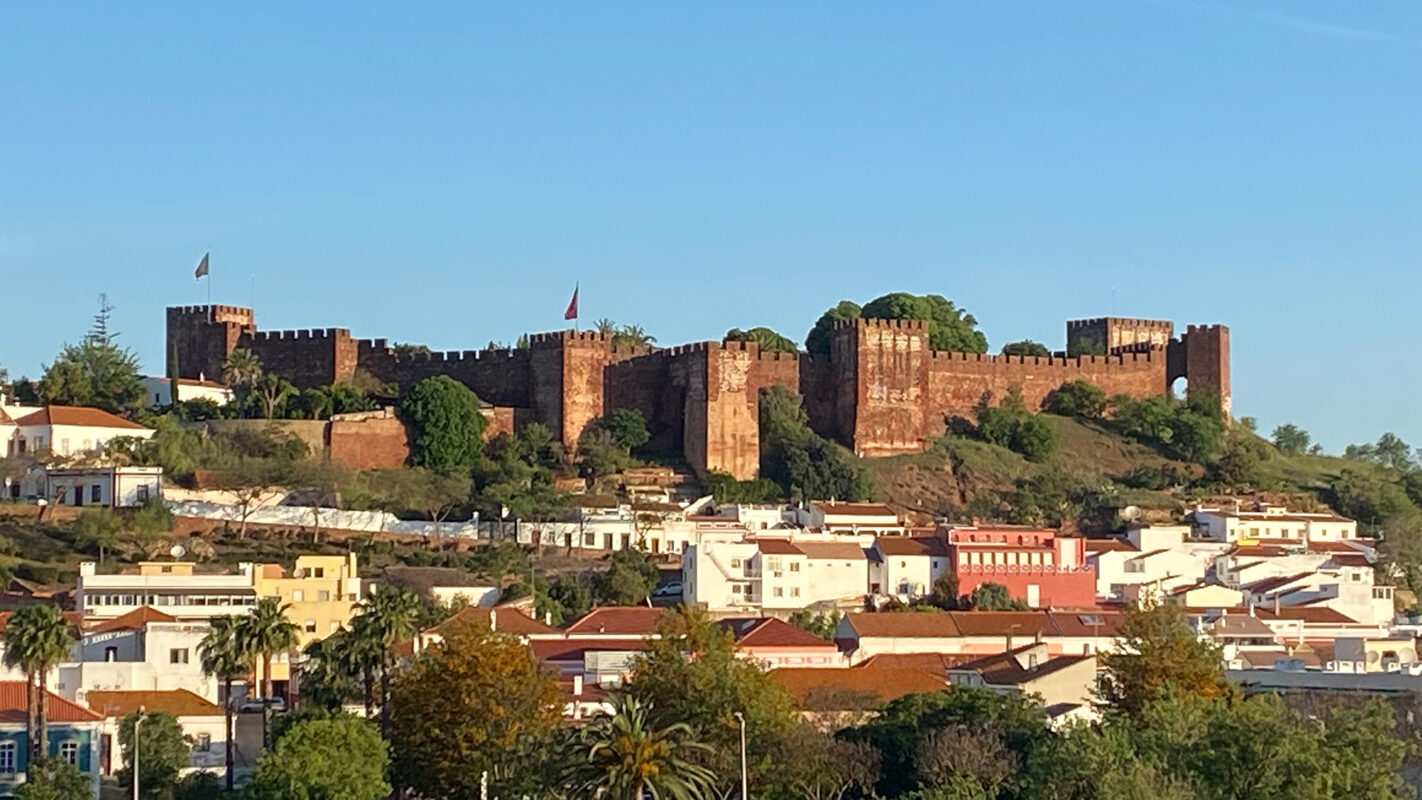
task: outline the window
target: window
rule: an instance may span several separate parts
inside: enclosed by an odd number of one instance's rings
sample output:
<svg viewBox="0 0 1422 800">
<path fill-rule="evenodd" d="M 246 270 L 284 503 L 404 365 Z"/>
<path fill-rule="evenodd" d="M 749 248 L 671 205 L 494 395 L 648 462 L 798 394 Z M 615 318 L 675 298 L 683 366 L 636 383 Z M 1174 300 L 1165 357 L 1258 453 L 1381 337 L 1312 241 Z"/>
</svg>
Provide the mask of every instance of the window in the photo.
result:
<svg viewBox="0 0 1422 800">
<path fill-rule="evenodd" d="M 292 602 L 302 602 L 304 599 L 304 590 L 297 589 L 292 591 Z"/>
<path fill-rule="evenodd" d="M 318 578 L 324 578 L 324 574 L 325 572 L 324 567 L 317 567 L 312 569 L 313 577 Z"/>
<path fill-rule="evenodd" d="M 17 764 L 16 760 L 17 746 L 14 741 L 5 741 L 0 743 L 0 773 L 7 774 L 14 774 L 17 770 Z"/>
<path fill-rule="evenodd" d="M 185 664 L 189 663 L 189 650 L 186 648 L 175 648 L 170 650 L 170 664 Z"/>
<path fill-rule="evenodd" d="M 907 565 L 905 560 L 901 560 L 900 564 L 901 568 L 906 568 Z"/>
<path fill-rule="evenodd" d="M 90 502 L 95 503 L 100 502 L 102 488 L 100 484 L 91 484 L 90 498 Z"/>
<path fill-rule="evenodd" d="M 330 592 L 327 590 L 319 590 L 317 594 L 317 600 L 324 602 L 330 600 Z"/>
<path fill-rule="evenodd" d="M 778 597 L 784 597 L 784 591 L 782 587 L 774 587 L 773 592 L 773 596 Z"/>
<path fill-rule="evenodd" d="M 210 752 L 212 748 L 211 735 L 206 733 L 198 734 L 194 750 L 198 752 Z"/>
<path fill-rule="evenodd" d="M 304 631 L 308 633 L 315 633 L 317 629 L 317 624 L 315 620 L 306 620 L 304 623 Z"/>
<path fill-rule="evenodd" d="M 791 562 L 789 565 L 789 572 L 799 572 L 801 566 L 799 562 Z"/>
<path fill-rule="evenodd" d="M 104 662 L 117 662 L 117 647 L 113 646 L 105 647 L 104 654 Z"/>
<path fill-rule="evenodd" d="M 79 742 L 72 740 L 67 740 L 60 743 L 59 750 L 59 756 L 65 763 L 76 766 L 78 765 Z"/>
<path fill-rule="evenodd" d="M 731 561 L 731 567 L 734 569 L 738 569 L 742 567 L 742 560 L 738 558 L 733 558 Z"/>
<path fill-rule="evenodd" d="M 583 536 L 583 545 L 586 547 L 595 547 L 596 543 L 596 534 L 592 533 L 585 533 Z"/>
<path fill-rule="evenodd" d="M 136 499 L 139 504 L 146 504 L 149 499 L 149 487 L 146 485 L 139 485 L 136 489 Z"/>
<path fill-rule="evenodd" d="M 738 595 L 742 594 L 743 588 L 740 584 L 733 584 L 731 587 L 731 592 Z"/>
<path fill-rule="evenodd" d="M 791 590 L 791 597 L 798 597 L 801 595 L 801 591 L 799 587 L 793 587 Z"/>
</svg>

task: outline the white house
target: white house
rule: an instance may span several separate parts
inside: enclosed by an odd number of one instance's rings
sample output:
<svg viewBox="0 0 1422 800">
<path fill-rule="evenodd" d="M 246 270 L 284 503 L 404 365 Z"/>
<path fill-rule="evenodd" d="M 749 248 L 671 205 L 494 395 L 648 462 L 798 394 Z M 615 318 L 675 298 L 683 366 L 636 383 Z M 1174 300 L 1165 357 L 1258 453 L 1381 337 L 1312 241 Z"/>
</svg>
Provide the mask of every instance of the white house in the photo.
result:
<svg viewBox="0 0 1422 800">
<path fill-rule="evenodd" d="M 189 759 L 183 774 L 200 770 L 222 772 L 225 767 L 225 744 L 229 735 L 223 708 L 190 691 L 177 689 L 164 691 L 144 690 L 90 691 L 83 700 L 91 710 L 104 716 L 103 738 L 107 745 L 104 752 L 104 771 L 111 774 L 125 764 L 117 748 L 119 726 L 127 715 L 140 710 L 146 713 L 166 713 L 175 717 L 183 733 L 190 741 Z"/>
<path fill-rule="evenodd" d="M 1354 539 L 1358 538 L 1356 521 L 1330 512 L 1291 512 L 1281 506 L 1260 504 L 1253 510 L 1228 509 L 1196 507 L 1192 515 L 1192 537 L 1220 542 L 1256 542 L 1260 540 L 1331 541 Z"/>
<path fill-rule="evenodd" d="M 3 448 L 5 455 L 16 456 L 43 451 L 59 456 L 70 456 L 102 451 L 110 440 L 121 437 L 145 439 L 151 437 L 156 431 L 105 411 L 93 408 L 52 405 L 34 409 L 16 418 L 13 407 L 9 415 L 13 421 L 9 439 Z"/>
<path fill-rule="evenodd" d="M 99 574 L 95 562 L 82 562 L 74 595 L 76 606 L 87 620 L 105 620 L 121 617 L 144 606 L 152 606 L 178 620 L 201 621 L 219 615 L 246 615 L 257 603 L 255 564 L 243 563 L 236 574 L 197 574 L 188 562 L 142 562 L 137 574 Z"/>
<path fill-rule="evenodd" d="M 172 405 L 176 402 L 183 402 L 195 400 L 209 400 L 221 406 L 231 402 L 234 396 L 233 391 L 224 384 L 202 378 L 196 379 L 185 379 L 181 378 L 176 381 L 176 398 L 174 398 L 174 382 L 167 377 L 151 376 L 141 380 L 145 392 L 146 404 L 153 408 L 160 408 Z"/>
<path fill-rule="evenodd" d="M 946 541 L 940 536 L 914 537 L 884 536 L 876 538 L 868 553 L 869 563 L 869 593 L 874 594 L 891 595 L 907 601 L 930 593 L 936 581 L 951 568 L 951 561 Z"/>
<path fill-rule="evenodd" d="M 172 616 L 148 607 L 143 607 L 115 619 L 103 621 L 84 631 L 78 646 L 77 679 L 67 683 L 63 695 L 84 702 L 85 693 L 96 691 L 163 691 L 186 690 L 210 702 L 219 700 L 219 682 L 202 672 L 199 646 L 210 629 L 207 621 L 179 621 Z"/>
<path fill-rule="evenodd" d="M 45 486 L 43 496 L 53 503 L 72 506 L 101 506 L 113 508 L 141 507 L 153 499 L 162 499 L 162 468 L 143 466 L 110 466 L 63 468 L 49 468 L 43 471 Z"/>
<path fill-rule="evenodd" d="M 905 535 L 906 529 L 898 514 L 887 505 L 871 503 L 845 503 L 830 501 L 816 501 L 791 511 L 789 516 L 795 525 L 811 530 L 832 533 L 843 533 L 873 535 Z"/>
<path fill-rule="evenodd" d="M 862 599 L 867 589 L 868 575 L 866 554 L 860 543 L 827 537 L 807 538 L 704 536 L 699 543 L 688 546 L 683 556 L 684 596 L 689 603 L 700 605 L 712 613 L 757 611 L 788 612 L 823 604 L 836 605 Z"/>
</svg>

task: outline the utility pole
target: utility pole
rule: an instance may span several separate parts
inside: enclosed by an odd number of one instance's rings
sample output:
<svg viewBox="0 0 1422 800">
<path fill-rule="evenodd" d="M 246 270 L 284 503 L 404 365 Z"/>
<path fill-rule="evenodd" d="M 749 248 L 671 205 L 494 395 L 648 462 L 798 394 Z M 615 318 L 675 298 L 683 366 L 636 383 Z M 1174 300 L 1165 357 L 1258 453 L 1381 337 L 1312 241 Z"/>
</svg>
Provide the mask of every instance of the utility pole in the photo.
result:
<svg viewBox="0 0 1422 800">
<path fill-rule="evenodd" d="M 140 783 L 139 774 L 140 740 L 139 736 L 141 723 L 144 718 L 144 709 L 141 705 L 134 723 L 132 748 L 133 762 L 133 782 L 132 786 L 133 800 L 140 800 Z"/>
<path fill-rule="evenodd" d="M 746 749 L 746 721 L 742 712 L 737 711 L 733 713 L 739 724 L 740 740 L 741 782 L 741 800 L 748 800 L 748 779 Z"/>
</svg>

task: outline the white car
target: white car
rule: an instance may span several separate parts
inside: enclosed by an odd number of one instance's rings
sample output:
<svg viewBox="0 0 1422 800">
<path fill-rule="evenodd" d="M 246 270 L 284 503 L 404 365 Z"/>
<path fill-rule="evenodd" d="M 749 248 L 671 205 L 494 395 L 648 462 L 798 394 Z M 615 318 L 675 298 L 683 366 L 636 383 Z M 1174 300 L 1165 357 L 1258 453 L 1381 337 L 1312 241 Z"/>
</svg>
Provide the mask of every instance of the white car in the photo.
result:
<svg viewBox="0 0 1422 800">
<path fill-rule="evenodd" d="M 652 592 L 652 597 L 657 598 L 681 597 L 684 592 L 684 585 L 682 581 L 672 581 L 655 588 Z"/>
<path fill-rule="evenodd" d="M 265 699 L 257 698 L 250 699 L 242 703 L 239 707 L 239 711 L 243 713 L 262 712 L 264 704 L 276 712 L 280 712 L 285 711 L 285 702 L 281 697 Z"/>
</svg>

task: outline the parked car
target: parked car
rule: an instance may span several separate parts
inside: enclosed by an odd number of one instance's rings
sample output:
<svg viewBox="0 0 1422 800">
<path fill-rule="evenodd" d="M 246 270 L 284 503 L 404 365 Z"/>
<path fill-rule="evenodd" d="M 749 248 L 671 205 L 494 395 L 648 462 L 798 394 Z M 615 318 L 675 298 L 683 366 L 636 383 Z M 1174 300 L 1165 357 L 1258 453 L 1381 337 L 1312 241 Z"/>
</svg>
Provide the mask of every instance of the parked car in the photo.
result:
<svg viewBox="0 0 1422 800">
<path fill-rule="evenodd" d="M 239 707 L 240 712 L 245 713 L 258 712 L 262 711 L 264 706 L 268 707 L 277 712 L 285 711 L 285 701 L 279 697 L 265 699 L 259 698 L 254 698 L 244 701 Z"/>
<path fill-rule="evenodd" d="M 655 588 L 652 592 L 652 597 L 657 598 L 666 598 L 673 597 L 680 598 L 684 593 L 684 585 L 682 581 L 671 581 Z"/>
</svg>

